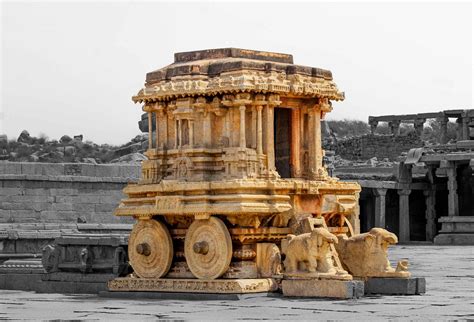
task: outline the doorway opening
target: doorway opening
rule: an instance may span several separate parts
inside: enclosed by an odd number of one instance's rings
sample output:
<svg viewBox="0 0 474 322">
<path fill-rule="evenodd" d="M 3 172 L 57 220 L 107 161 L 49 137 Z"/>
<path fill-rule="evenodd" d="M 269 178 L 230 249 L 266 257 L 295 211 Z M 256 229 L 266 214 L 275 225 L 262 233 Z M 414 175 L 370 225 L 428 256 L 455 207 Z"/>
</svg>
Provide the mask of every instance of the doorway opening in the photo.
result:
<svg viewBox="0 0 474 322">
<path fill-rule="evenodd" d="M 274 138 L 275 160 L 275 166 L 277 171 L 282 178 L 291 178 L 290 156 L 291 152 L 291 108 L 274 108 Z"/>
</svg>

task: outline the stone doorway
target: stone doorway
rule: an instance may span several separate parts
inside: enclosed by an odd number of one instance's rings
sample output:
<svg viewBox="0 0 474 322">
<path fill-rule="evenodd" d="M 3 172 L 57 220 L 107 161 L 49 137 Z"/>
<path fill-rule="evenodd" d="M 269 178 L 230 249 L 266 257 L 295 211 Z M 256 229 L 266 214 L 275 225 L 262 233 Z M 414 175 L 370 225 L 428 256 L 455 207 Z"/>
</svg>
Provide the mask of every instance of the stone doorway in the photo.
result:
<svg viewBox="0 0 474 322">
<path fill-rule="evenodd" d="M 282 178 L 291 178 L 290 158 L 291 150 L 291 108 L 274 108 L 274 136 L 275 158 L 275 166 L 277 171 Z"/>
</svg>

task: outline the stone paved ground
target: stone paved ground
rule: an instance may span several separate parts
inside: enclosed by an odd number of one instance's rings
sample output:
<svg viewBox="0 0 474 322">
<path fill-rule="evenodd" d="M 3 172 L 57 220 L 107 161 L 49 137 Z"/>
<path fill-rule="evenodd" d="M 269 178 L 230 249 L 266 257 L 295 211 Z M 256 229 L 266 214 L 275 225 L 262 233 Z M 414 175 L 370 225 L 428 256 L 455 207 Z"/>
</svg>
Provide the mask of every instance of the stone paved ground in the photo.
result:
<svg viewBox="0 0 474 322">
<path fill-rule="evenodd" d="M 87 295 L 40 294 L 29 292 L 0 290 L 0 319 L 107 319 L 111 320 L 180 319 L 214 320 L 233 319 L 237 320 L 280 319 L 294 320 L 325 319 L 377 320 L 386 319 L 434 319 L 438 320 L 455 319 L 474 319 L 474 247 L 466 246 L 424 246 L 398 246 L 391 249 L 390 256 L 394 262 L 403 258 L 410 258 L 411 270 L 415 276 L 425 276 L 427 281 L 427 293 L 422 296 L 392 296 L 370 297 L 354 300 L 330 300 L 274 298 L 256 296 L 237 301 L 194 301 L 172 300 L 140 300 L 108 299 Z"/>
</svg>

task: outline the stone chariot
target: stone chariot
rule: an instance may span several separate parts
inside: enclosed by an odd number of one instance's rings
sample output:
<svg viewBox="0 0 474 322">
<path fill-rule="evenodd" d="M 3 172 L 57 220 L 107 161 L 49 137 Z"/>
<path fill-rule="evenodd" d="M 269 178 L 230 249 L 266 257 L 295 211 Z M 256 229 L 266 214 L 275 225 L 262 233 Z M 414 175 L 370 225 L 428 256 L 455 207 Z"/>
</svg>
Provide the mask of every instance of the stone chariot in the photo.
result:
<svg viewBox="0 0 474 322">
<path fill-rule="evenodd" d="M 173 64 L 147 74 L 145 86 L 132 98 L 134 102 L 143 104 L 143 111 L 148 112 L 148 160 L 143 162 L 141 180 L 136 184 L 130 184 L 123 190 L 127 196 L 115 211 L 115 216 L 133 216 L 136 220 L 128 244 L 128 257 L 134 272 L 131 276 L 110 281 L 109 290 L 228 293 L 265 292 L 277 289 L 282 279 L 288 282 L 304 279 L 319 280 L 352 281 L 353 277 L 342 259 L 353 265 L 351 255 L 339 256 L 335 245 L 348 242 L 348 247 L 338 247 L 349 254 L 353 249 L 350 239 L 360 237 L 358 198 L 361 186 L 353 182 L 342 182 L 328 175 L 323 160 L 324 152 L 321 146 L 321 121 L 332 108 L 331 102 L 344 100 L 344 93 L 338 90 L 330 71 L 317 68 L 295 65 L 291 55 L 277 53 L 228 48 L 177 53 Z M 385 256 L 382 266 L 377 267 L 380 276 L 390 275 L 406 277 L 410 274 L 402 269 L 392 269 Z M 287 285 L 289 296 L 295 287 Z M 291 269 L 285 268 L 284 263 L 291 263 Z M 379 238 L 378 243 L 389 243 Z"/>
</svg>

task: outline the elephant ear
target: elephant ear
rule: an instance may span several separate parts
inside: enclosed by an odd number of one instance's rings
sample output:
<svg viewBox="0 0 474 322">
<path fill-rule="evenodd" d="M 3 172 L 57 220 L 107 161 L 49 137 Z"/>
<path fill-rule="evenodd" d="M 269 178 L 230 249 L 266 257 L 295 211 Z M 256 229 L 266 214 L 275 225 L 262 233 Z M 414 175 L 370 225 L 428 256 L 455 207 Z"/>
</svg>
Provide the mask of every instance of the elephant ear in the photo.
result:
<svg viewBox="0 0 474 322">
<path fill-rule="evenodd" d="M 376 239 L 376 235 L 375 237 L 374 235 L 369 233 L 365 236 L 365 240 L 369 248 L 372 247 L 372 246 Z"/>
</svg>

